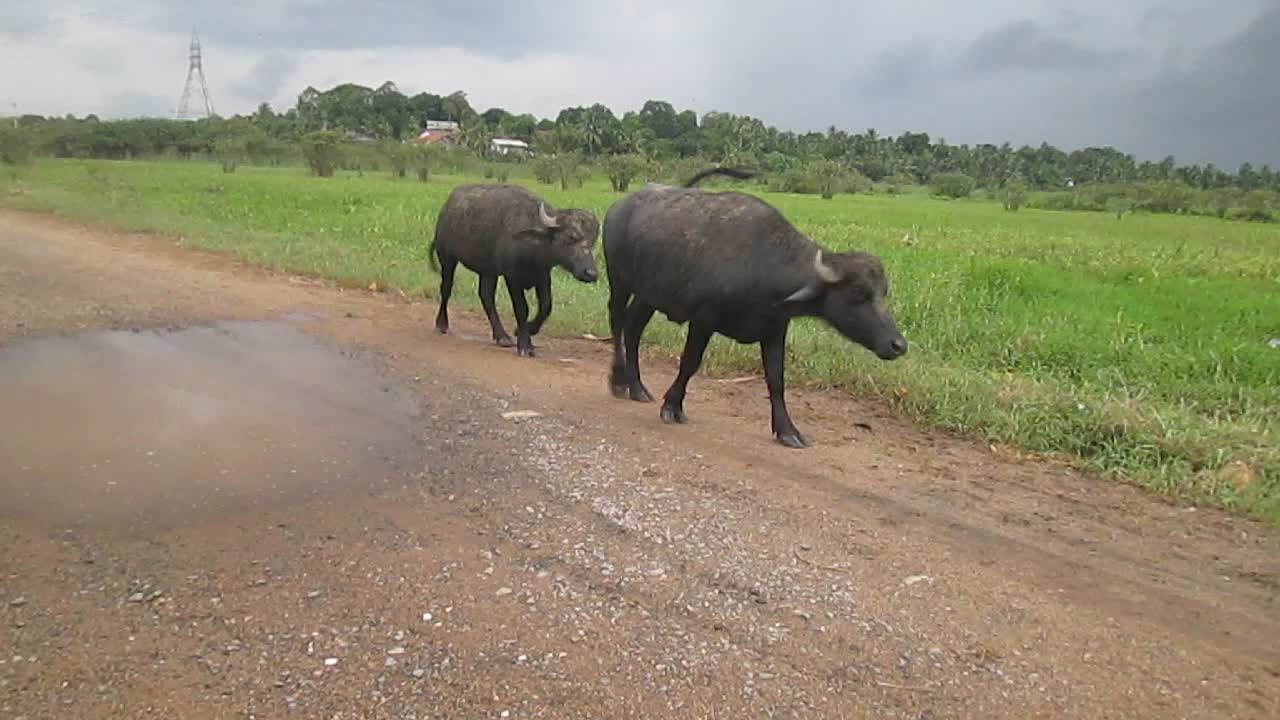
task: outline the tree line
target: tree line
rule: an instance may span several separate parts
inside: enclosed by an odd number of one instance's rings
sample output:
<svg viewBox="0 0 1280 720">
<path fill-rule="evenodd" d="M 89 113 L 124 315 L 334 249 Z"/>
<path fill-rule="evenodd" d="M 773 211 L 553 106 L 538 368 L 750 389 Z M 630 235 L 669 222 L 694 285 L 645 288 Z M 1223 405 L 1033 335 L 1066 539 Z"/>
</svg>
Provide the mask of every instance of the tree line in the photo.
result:
<svg viewBox="0 0 1280 720">
<path fill-rule="evenodd" d="M 301 156 L 321 176 L 341 167 L 388 167 L 399 176 L 414 168 L 424 181 L 435 164 L 464 162 L 439 148 L 403 147 L 401 142 L 419 133 L 428 119 L 458 122 L 457 148 L 486 163 L 509 159 L 490 157 L 490 139 L 501 136 L 526 140 L 536 153 L 534 172 L 543 182 L 580 183 L 588 165 L 602 170 L 621 191 L 636 177 L 669 177 L 671 168 L 714 163 L 757 169 L 771 190 L 831 195 L 868 189 L 925 186 L 942 195 L 959 198 L 980 190 L 1001 198 L 1010 210 L 1027 203 L 1067 208 L 1116 211 L 1203 212 L 1264 220 L 1277 209 L 1280 172 L 1246 163 L 1231 172 L 1211 165 L 1178 164 L 1171 155 L 1158 162 L 1141 161 L 1112 147 L 1089 147 L 1068 152 L 1050 145 L 954 144 L 920 131 L 886 137 L 873 129 L 853 133 L 836 128 L 800 133 L 781 130 L 751 116 L 715 111 L 699 115 L 657 99 L 619 116 L 602 104 L 563 108 L 553 120 L 495 107 L 481 112 L 472 107 L 465 92 L 402 94 L 391 81 L 374 88 L 347 83 L 322 91 L 309 86 L 300 93 L 294 106 L 280 113 L 264 102 L 251 114 L 186 122 L 149 118 L 102 121 L 96 118 L 20 116 L 0 136 L 0 155 L 13 160 L 30 154 L 119 159 L 162 155 L 220 158 L 229 172 L 240 162 L 279 164 Z M 486 174 L 501 178 L 508 171 L 490 168 Z"/>
</svg>

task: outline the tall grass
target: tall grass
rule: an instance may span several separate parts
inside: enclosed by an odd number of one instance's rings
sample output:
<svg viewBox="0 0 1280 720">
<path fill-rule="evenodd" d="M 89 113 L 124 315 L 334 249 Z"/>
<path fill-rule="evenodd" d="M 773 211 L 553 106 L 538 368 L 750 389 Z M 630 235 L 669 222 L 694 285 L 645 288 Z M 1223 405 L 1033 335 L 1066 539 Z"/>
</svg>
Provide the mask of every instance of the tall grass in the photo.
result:
<svg viewBox="0 0 1280 720">
<path fill-rule="evenodd" d="M 931 422 L 1029 450 L 1073 456 L 1095 469 L 1161 492 L 1212 502 L 1280 522 L 1280 350 L 1267 345 L 1280 331 L 1280 227 L 1207 218 L 1135 214 L 1119 220 L 1110 215 L 1032 210 L 1005 212 L 998 204 L 973 200 L 947 202 L 916 195 L 840 195 L 833 200 L 761 192 L 815 240 L 833 249 L 864 248 L 883 257 L 893 286 L 891 305 L 913 349 L 897 363 L 882 363 L 813 320 L 792 326 L 788 382 L 838 385 L 880 395 Z M 231 175 L 204 163 L 41 161 L 0 191 L 0 205 L 57 212 L 127 228 L 170 232 L 192 245 L 227 252 L 268 267 L 324 276 L 351 284 L 434 294 L 437 281 L 425 258 L 438 207 L 460 177 L 436 176 L 428 183 L 370 174 L 317 179 L 294 169 L 243 168 Z M 558 273 L 555 284 L 556 308 L 545 332 L 607 334 L 606 282 L 587 286 Z M 557 205 L 585 207 L 601 216 L 617 196 L 600 177 L 573 191 L 522 180 Z M 759 350 L 716 337 L 707 354 L 708 373 L 758 370 Z M 658 317 L 645 337 L 648 348 L 677 353 L 685 331 Z M 476 305 L 474 275 L 460 272 L 455 298 Z"/>
</svg>

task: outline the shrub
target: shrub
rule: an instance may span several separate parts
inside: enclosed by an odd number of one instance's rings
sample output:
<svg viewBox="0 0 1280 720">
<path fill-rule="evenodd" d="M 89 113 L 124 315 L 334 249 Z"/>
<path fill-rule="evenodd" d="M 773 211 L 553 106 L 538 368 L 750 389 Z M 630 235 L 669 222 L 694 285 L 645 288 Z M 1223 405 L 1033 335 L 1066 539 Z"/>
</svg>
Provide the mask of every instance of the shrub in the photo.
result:
<svg viewBox="0 0 1280 720">
<path fill-rule="evenodd" d="M 19 166 L 26 166 L 31 164 L 35 146 L 35 140 L 33 134 L 29 129 L 21 127 L 0 127 L 0 162 L 8 165 Z"/>
<path fill-rule="evenodd" d="M 248 157 L 248 148 L 246 139 L 241 137 L 225 137 L 214 143 L 214 155 L 220 163 L 223 173 L 234 173 L 240 163 Z"/>
<path fill-rule="evenodd" d="M 1185 212 L 1189 207 L 1195 193 L 1190 186 L 1178 181 L 1161 181 L 1163 182 L 1147 183 L 1135 186 L 1132 191 L 1136 196 L 1134 200 L 1137 208 L 1154 213 L 1178 213 Z"/>
<path fill-rule="evenodd" d="M 822 160 L 812 164 L 809 170 L 814 186 L 823 199 L 832 199 L 834 195 L 844 189 L 846 172 L 845 167 L 835 160 Z"/>
<path fill-rule="evenodd" d="M 534 163 L 534 174 L 539 180 L 548 184 L 558 181 L 563 190 L 567 190 L 573 187 L 582 187 L 590 176 L 590 169 L 582 165 L 580 156 L 573 152 L 562 152 L 551 156 L 541 157 Z"/>
<path fill-rule="evenodd" d="M 1130 199 L 1122 197 L 1112 197 L 1107 202 L 1107 211 L 1114 214 L 1117 219 L 1121 219 L 1125 213 L 1132 213 L 1135 203 Z"/>
<path fill-rule="evenodd" d="M 314 131 L 302 137 L 303 155 L 312 173 L 320 177 L 332 177 L 336 169 L 343 159 L 341 144 L 341 137 L 336 131 Z"/>
<path fill-rule="evenodd" d="M 1245 195 L 1241 200 L 1241 206 L 1228 212 L 1228 218 L 1257 222 L 1271 222 L 1275 220 L 1272 210 L 1276 204 L 1276 194 L 1266 190 L 1253 190 Z"/>
<path fill-rule="evenodd" d="M 615 192 L 626 192 L 634 179 L 645 171 L 645 160 L 637 155 L 613 155 L 603 160 L 603 168 Z"/>
<path fill-rule="evenodd" d="M 542 184 L 551 185 L 555 183 L 557 179 L 557 172 L 554 160 L 551 156 L 539 155 L 531 161 L 530 166 L 535 179 Z"/>
<path fill-rule="evenodd" d="M 802 167 L 793 167 L 781 173 L 768 176 L 767 181 L 767 189 L 771 192 L 778 192 L 804 194 L 813 194 L 817 192 L 813 176 Z"/>
<path fill-rule="evenodd" d="M 1026 183 L 1020 179 L 1014 179 L 1007 182 L 1000 192 L 1000 199 L 1005 210 L 1010 211 L 1017 211 L 1026 203 L 1028 190 L 1029 189 Z"/>
<path fill-rule="evenodd" d="M 410 148 L 404 144 L 394 141 L 389 141 L 381 144 L 379 148 L 380 153 L 387 162 L 393 177 L 401 178 L 405 177 L 412 161 Z"/>
<path fill-rule="evenodd" d="M 444 149 L 436 143 L 415 143 L 406 152 L 410 164 L 415 170 L 419 181 L 424 182 L 429 181 L 432 170 L 440 164 L 445 153 Z"/>
<path fill-rule="evenodd" d="M 976 182 L 968 176 L 960 173 L 939 173 L 932 178 L 932 189 L 935 194 L 952 199 L 958 199 L 970 196 L 976 188 Z"/>
</svg>

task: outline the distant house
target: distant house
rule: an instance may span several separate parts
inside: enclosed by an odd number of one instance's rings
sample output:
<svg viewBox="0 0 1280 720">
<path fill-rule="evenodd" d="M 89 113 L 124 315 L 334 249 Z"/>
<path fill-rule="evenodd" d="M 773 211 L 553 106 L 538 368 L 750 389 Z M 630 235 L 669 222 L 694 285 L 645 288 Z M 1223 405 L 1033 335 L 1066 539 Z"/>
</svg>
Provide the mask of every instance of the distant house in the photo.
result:
<svg viewBox="0 0 1280 720">
<path fill-rule="evenodd" d="M 435 143 L 452 144 L 454 133 L 448 131 L 436 130 L 424 130 L 422 133 L 408 140 L 408 142 L 424 142 Z"/>
<path fill-rule="evenodd" d="M 496 137 L 491 139 L 490 144 L 491 151 L 503 155 L 513 152 L 521 154 L 528 154 L 530 150 L 529 144 L 522 140 L 514 138 Z"/>
<path fill-rule="evenodd" d="M 452 144 L 459 127 L 457 122 L 449 121 L 427 120 L 424 129 L 418 136 L 411 138 L 408 142 L 438 142 L 448 144 Z"/>
</svg>

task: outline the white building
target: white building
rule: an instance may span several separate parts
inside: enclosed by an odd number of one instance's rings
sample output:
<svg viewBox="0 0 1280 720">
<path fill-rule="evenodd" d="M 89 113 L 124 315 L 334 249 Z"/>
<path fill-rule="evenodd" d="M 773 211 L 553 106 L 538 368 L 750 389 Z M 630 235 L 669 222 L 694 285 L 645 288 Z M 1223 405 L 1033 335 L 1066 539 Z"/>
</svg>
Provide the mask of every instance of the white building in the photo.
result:
<svg viewBox="0 0 1280 720">
<path fill-rule="evenodd" d="M 530 149 L 529 145 L 525 141 L 513 138 L 496 137 L 491 139 L 490 144 L 491 151 L 500 154 L 505 155 L 513 151 L 523 153 L 528 153 Z"/>
</svg>

